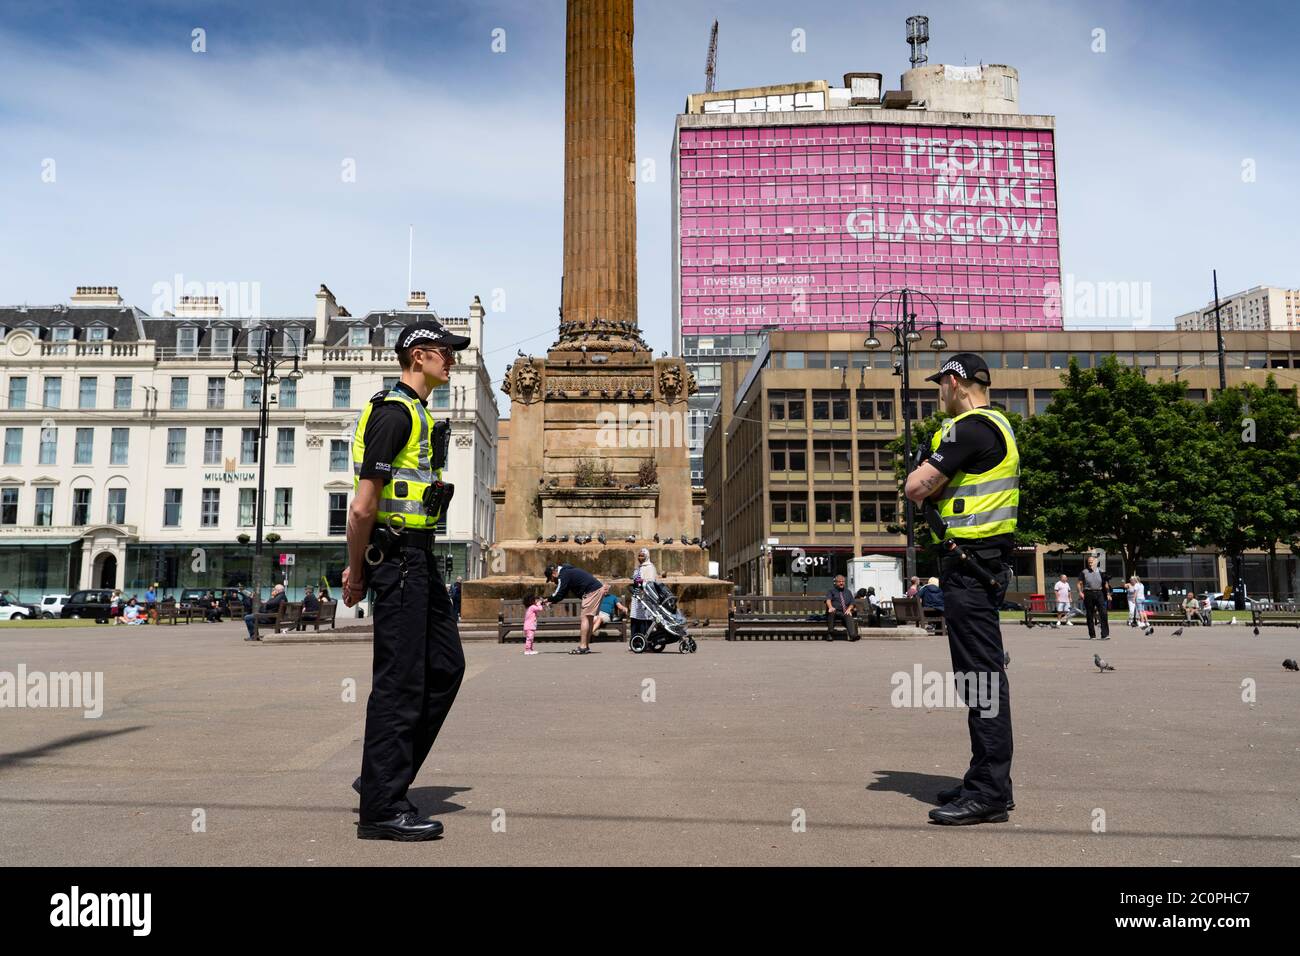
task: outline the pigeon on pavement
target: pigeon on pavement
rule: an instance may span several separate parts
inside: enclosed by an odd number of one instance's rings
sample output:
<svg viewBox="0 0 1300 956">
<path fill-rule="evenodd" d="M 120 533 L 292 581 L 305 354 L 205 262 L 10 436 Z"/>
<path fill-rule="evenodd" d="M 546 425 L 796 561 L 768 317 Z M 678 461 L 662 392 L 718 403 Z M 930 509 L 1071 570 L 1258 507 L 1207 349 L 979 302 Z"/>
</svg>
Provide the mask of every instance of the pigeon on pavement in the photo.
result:
<svg viewBox="0 0 1300 956">
<path fill-rule="evenodd" d="M 1283 664 L 1284 668 L 1290 671 L 1300 671 L 1300 664 L 1294 659 L 1284 659 Z"/>
<path fill-rule="evenodd" d="M 1111 671 L 1116 669 L 1107 661 L 1094 654 L 1094 665 L 1097 666 L 1100 672 Z"/>
<path fill-rule="evenodd" d="M 1146 636 L 1151 636 L 1154 632 L 1154 627 L 1148 624 L 1143 633 Z"/>
<path fill-rule="evenodd" d="M 1176 637 L 1181 636 L 1183 632 L 1183 627 L 1179 627 L 1172 632 L 1171 636 Z"/>
<path fill-rule="evenodd" d="M 1004 650 L 1003 661 L 1004 667 L 1009 665 L 1011 662 L 1011 656 L 1009 652 Z"/>
</svg>

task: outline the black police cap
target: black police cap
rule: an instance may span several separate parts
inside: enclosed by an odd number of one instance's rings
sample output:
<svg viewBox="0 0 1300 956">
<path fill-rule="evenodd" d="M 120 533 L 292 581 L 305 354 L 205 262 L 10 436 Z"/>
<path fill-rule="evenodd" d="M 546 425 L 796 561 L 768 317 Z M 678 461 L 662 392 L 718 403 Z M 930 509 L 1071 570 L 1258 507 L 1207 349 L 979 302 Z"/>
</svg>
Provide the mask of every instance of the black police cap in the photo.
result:
<svg viewBox="0 0 1300 956">
<path fill-rule="evenodd" d="M 413 346 L 424 346 L 432 348 L 448 348 L 454 350 L 461 350 L 469 346 L 471 340 L 467 337 L 451 333 L 436 319 L 424 318 L 404 328 L 398 337 L 395 346 L 397 350 L 407 349 Z"/>
<path fill-rule="evenodd" d="M 975 381 L 987 386 L 991 384 L 991 378 L 988 365 L 980 356 L 974 353 L 958 353 L 946 361 L 936 373 L 926 377 L 926 381 L 938 383 L 945 374 L 954 374 L 966 381 Z"/>
</svg>

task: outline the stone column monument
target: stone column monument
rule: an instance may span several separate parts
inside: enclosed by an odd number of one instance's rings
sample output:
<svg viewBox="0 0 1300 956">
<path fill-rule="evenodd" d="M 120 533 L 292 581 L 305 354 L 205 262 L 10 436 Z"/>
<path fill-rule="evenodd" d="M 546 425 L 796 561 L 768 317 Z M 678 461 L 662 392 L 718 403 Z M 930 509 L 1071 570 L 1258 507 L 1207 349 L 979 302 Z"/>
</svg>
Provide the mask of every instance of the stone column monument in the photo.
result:
<svg viewBox="0 0 1300 956">
<path fill-rule="evenodd" d="M 696 387 L 682 358 L 655 358 L 640 335 L 636 303 L 636 175 L 632 0 L 567 0 L 563 275 L 559 337 L 544 357 L 521 357 L 508 369 L 501 389 L 511 397 L 509 474 L 498 477 L 506 495 L 487 578 L 464 583 L 461 617 L 470 621 L 496 620 L 500 600 L 541 588 L 546 564 L 570 563 L 585 567 L 616 588 L 628 582 L 639 547 L 650 547 L 655 565 L 690 616 L 725 620 L 729 584 L 707 577 L 707 552 L 698 545 L 699 530 L 693 517 L 687 436 L 687 399 Z"/>
</svg>

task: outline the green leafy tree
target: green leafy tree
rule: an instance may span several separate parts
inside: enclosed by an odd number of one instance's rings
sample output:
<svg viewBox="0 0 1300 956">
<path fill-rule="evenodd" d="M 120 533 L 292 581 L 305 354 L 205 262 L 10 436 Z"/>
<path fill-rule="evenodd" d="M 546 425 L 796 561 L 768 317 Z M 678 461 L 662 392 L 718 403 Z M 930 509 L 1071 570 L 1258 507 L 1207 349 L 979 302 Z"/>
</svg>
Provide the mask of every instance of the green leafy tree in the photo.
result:
<svg viewBox="0 0 1300 956">
<path fill-rule="evenodd" d="M 1280 389 L 1274 377 L 1269 375 L 1264 386 L 1247 383 L 1219 392 L 1205 409 L 1212 446 L 1209 453 L 1215 480 L 1205 497 L 1197 503 L 1197 543 L 1210 545 L 1225 553 L 1236 566 L 1247 549 L 1268 550 L 1273 568 L 1277 569 L 1277 542 L 1296 550 L 1300 537 L 1300 411 L 1294 391 Z M 1271 583 L 1274 594 L 1285 592 L 1285 582 L 1276 579 Z"/>
<path fill-rule="evenodd" d="M 1097 547 L 1122 554 L 1130 571 L 1143 558 L 1179 555 L 1196 537 L 1201 521 L 1198 504 L 1214 485 L 1209 450 L 1216 440 L 1206 433 L 1204 407 L 1186 400 L 1183 382 L 1149 382 L 1140 370 L 1119 364 L 1112 356 L 1096 369 L 1080 369 L 1073 360 L 1046 412 L 1026 420 L 1018 435 L 1022 468 L 1020 527 L 1034 541 L 1062 544 L 1076 551 Z"/>
</svg>

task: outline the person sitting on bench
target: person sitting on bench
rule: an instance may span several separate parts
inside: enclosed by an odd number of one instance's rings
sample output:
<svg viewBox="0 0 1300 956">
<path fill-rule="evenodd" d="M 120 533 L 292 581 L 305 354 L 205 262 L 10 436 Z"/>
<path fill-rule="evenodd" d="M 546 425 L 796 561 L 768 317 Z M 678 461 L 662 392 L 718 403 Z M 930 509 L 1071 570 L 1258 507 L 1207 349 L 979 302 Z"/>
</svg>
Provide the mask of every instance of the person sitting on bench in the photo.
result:
<svg viewBox="0 0 1300 956">
<path fill-rule="evenodd" d="M 298 627 L 298 631 L 305 631 L 306 624 L 318 621 L 320 606 L 313 586 L 307 585 L 304 589 L 304 593 Z"/>
<path fill-rule="evenodd" d="M 1185 615 L 1186 623 L 1195 625 L 1203 623 L 1200 616 L 1200 604 L 1194 592 L 1189 591 L 1186 596 L 1182 605 Z"/>
<path fill-rule="evenodd" d="M 268 624 L 275 621 L 277 611 L 286 601 L 283 584 L 276 584 L 273 588 L 271 596 L 263 605 L 260 612 L 245 614 L 244 619 L 250 636 L 244 640 L 249 641 L 261 640 L 256 631 L 257 624 Z"/>
<path fill-rule="evenodd" d="M 831 630 L 837 622 L 842 622 L 847 632 L 848 639 L 852 641 L 857 639 L 857 630 L 856 609 L 853 596 L 846 588 L 846 580 L 844 575 L 837 575 L 834 580 L 834 584 L 826 594 L 826 612 L 828 628 L 828 640 L 832 637 Z"/>
</svg>

